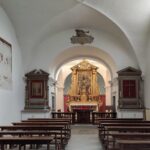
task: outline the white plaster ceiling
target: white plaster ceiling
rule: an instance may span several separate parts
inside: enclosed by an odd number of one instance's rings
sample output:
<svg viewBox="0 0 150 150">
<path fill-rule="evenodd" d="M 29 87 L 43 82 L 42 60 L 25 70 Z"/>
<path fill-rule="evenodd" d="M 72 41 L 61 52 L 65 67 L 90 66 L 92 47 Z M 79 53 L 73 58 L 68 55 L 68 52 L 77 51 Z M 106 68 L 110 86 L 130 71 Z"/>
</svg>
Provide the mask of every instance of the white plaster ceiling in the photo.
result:
<svg viewBox="0 0 150 150">
<path fill-rule="evenodd" d="M 113 35 L 118 37 L 119 41 L 120 39 L 133 50 L 140 64 L 143 64 L 145 56 L 142 50 L 146 50 L 147 40 L 149 37 L 149 31 L 150 9 L 150 0 L 94 0 L 2 0 L 2 6 L 10 18 L 15 28 L 20 45 L 23 51 L 23 55 L 25 59 L 32 54 L 31 52 L 37 44 L 51 36 L 65 30 L 79 28 L 91 28 L 97 30 L 102 30 L 108 32 Z"/>
</svg>

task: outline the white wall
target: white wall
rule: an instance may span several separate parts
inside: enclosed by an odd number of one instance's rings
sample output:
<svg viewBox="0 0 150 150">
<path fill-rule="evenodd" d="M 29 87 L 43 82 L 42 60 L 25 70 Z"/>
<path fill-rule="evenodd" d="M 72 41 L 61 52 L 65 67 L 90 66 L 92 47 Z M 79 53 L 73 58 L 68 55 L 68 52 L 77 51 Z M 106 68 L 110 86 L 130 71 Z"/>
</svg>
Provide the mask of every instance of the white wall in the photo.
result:
<svg viewBox="0 0 150 150">
<path fill-rule="evenodd" d="M 145 73 L 144 80 L 144 98 L 145 102 L 146 114 L 146 119 L 150 120 L 150 37 L 149 39 L 149 43 L 148 44 L 146 56 L 145 61 L 146 67 L 145 71 L 146 69 Z"/>
<path fill-rule="evenodd" d="M 12 89 L 10 90 L 4 90 L 0 89 L 0 125 L 4 124 L 8 124 L 14 121 L 17 121 L 21 119 L 21 115 L 20 111 L 23 109 L 24 105 L 24 92 L 23 73 L 22 64 L 21 53 L 16 37 L 14 29 L 9 19 L 1 6 L 0 7 L 0 37 L 1 37 L 10 43 L 11 43 L 12 47 Z"/>
</svg>

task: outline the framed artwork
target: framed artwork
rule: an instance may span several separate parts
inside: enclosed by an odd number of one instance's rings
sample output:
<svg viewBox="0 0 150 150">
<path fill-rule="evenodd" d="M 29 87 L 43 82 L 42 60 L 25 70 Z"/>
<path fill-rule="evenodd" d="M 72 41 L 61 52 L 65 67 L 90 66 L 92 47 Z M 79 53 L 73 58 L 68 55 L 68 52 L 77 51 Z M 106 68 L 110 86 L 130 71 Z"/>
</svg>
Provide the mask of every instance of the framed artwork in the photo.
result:
<svg viewBox="0 0 150 150">
<path fill-rule="evenodd" d="M 25 73 L 26 83 L 26 92 L 25 105 L 25 109 L 40 109 L 49 110 L 49 94 L 48 96 L 49 91 L 48 82 L 49 78 L 49 74 L 41 69 L 39 70 L 36 69 L 32 71 L 26 74 Z"/>
<path fill-rule="evenodd" d="M 11 89 L 12 87 L 12 48 L 11 44 L 6 41 L 0 37 L 0 89 Z"/>
<path fill-rule="evenodd" d="M 123 97 L 126 98 L 136 98 L 137 96 L 136 91 L 138 90 L 136 89 L 137 87 L 136 83 L 137 85 L 136 80 L 131 80 L 127 79 L 129 80 L 123 80 L 122 82 L 123 86 L 122 84 L 122 89 Z"/>
<path fill-rule="evenodd" d="M 31 92 L 30 90 L 31 94 L 31 98 L 44 98 L 44 84 L 43 80 L 32 80 L 31 83 Z"/>
<path fill-rule="evenodd" d="M 118 89 L 119 91 L 118 108 L 123 109 L 139 109 L 144 108 L 143 97 L 142 80 L 141 76 L 142 72 L 141 71 L 136 69 L 129 66 L 117 72 L 118 74 Z"/>
</svg>

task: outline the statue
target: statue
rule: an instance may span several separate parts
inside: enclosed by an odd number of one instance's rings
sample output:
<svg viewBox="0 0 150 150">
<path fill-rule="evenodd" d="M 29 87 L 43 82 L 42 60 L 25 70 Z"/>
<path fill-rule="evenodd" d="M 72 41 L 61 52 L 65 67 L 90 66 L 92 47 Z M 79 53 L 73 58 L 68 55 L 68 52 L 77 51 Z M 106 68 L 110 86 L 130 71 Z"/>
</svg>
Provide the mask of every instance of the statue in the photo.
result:
<svg viewBox="0 0 150 150">
<path fill-rule="evenodd" d="M 85 37 L 89 35 L 85 34 L 90 32 L 88 31 L 81 30 L 79 29 L 74 30 L 76 31 L 76 36 L 79 37 Z"/>
<path fill-rule="evenodd" d="M 86 33 L 89 33 L 89 31 L 85 31 L 80 29 L 75 29 L 76 35 L 71 37 L 70 39 L 72 44 L 79 44 L 92 43 L 94 39 L 95 38 L 91 36 Z"/>
</svg>

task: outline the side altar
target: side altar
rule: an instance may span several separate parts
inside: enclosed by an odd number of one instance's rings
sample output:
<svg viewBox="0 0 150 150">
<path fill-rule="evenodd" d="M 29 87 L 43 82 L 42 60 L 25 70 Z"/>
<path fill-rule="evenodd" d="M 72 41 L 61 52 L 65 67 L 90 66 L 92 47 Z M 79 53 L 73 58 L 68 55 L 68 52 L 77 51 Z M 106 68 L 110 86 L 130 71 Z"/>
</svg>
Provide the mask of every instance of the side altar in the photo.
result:
<svg viewBox="0 0 150 150">
<path fill-rule="evenodd" d="M 48 83 L 49 77 L 49 73 L 46 72 L 40 69 L 39 70 L 35 69 L 25 74 L 25 80 L 26 84 L 25 91 L 25 105 L 24 110 L 21 111 L 21 119 L 23 120 L 29 118 L 46 118 L 50 117 L 50 113 L 49 98 L 49 88 Z"/>
<path fill-rule="evenodd" d="M 72 72 L 71 77 L 71 83 L 70 88 L 68 91 L 67 97 L 67 101 L 66 102 L 68 111 L 72 112 L 82 110 L 99 111 L 100 104 L 101 106 L 102 104 L 100 98 L 100 88 L 97 79 L 98 74 L 97 69 L 99 68 L 89 63 L 88 61 L 84 60 L 83 61 L 76 65 L 71 68 Z"/>
</svg>

